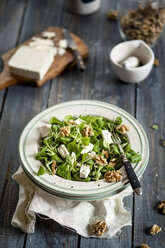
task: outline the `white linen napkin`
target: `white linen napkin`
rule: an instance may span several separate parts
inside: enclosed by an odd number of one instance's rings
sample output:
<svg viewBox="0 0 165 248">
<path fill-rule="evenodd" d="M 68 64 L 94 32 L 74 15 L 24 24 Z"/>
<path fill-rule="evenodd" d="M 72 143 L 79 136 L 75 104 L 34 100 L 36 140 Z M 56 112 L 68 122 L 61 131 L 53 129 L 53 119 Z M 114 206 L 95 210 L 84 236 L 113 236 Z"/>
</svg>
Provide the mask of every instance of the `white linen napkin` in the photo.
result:
<svg viewBox="0 0 165 248">
<path fill-rule="evenodd" d="M 35 233 L 35 228 L 36 214 L 44 215 L 52 219 L 62 225 L 75 230 L 79 234 L 84 237 L 95 237 L 90 230 L 93 223 L 96 219 L 106 220 L 105 221 L 107 225 L 107 230 L 101 238 L 106 238 L 108 239 L 115 235 L 123 226 L 131 225 L 131 219 L 130 212 L 125 209 L 123 205 L 123 198 L 131 194 L 133 189 L 129 188 L 127 189 L 116 196 L 113 196 L 103 200 L 91 201 L 76 201 L 63 199 L 52 195 L 44 191 L 36 186 L 31 182 L 23 171 L 20 166 L 18 170 L 12 177 L 18 182 L 19 186 L 19 198 L 16 209 L 11 222 L 12 225 L 19 228 L 23 231 L 29 233 Z"/>
</svg>

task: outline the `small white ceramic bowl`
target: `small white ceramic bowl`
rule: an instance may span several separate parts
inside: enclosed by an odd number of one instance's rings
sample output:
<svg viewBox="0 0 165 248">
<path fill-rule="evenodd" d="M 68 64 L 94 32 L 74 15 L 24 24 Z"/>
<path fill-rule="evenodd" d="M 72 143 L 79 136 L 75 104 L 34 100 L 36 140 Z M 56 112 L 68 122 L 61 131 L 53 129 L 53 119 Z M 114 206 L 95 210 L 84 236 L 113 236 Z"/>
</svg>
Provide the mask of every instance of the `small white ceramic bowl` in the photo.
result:
<svg viewBox="0 0 165 248">
<path fill-rule="evenodd" d="M 113 71 L 115 72 L 116 76 L 122 80 L 123 81 L 129 83 L 137 83 L 143 81 L 149 74 L 150 73 L 153 66 L 154 60 L 154 54 L 152 50 L 144 41 L 140 40 L 130 40 L 132 41 L 128 41 L 120 43 L 113 48 L 110 53 L 110 59 Z M 142 64 L 141 66 L 133 68 L 126 68 L 122 66 L 122 61 L 126 60 L 129 56 L 134 56 L 138 58 Z"/>
</svg>

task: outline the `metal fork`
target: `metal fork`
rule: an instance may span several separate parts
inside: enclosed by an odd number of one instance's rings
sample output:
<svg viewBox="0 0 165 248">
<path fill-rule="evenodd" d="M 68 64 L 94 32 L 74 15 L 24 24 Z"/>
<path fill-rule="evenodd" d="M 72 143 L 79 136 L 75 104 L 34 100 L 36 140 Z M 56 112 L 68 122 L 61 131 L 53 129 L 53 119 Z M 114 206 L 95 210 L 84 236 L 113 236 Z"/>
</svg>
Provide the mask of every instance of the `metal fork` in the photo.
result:
<svg viewBox="0 0 165 248">
<path fill-rule="evenodd" d="M 114 143 L 114 144 L 118 145 L 123 163 L 124 166 L 128 177 L 131 185 L 134 191 L 137 195 L 141 195 L 142 193 L 142 189 L 139 181 L 132 166 L 128 160 L 121 146 L 121 140 L 118 133 L 114 131 L 112 131 L 112 140 Z"/>
</svg>

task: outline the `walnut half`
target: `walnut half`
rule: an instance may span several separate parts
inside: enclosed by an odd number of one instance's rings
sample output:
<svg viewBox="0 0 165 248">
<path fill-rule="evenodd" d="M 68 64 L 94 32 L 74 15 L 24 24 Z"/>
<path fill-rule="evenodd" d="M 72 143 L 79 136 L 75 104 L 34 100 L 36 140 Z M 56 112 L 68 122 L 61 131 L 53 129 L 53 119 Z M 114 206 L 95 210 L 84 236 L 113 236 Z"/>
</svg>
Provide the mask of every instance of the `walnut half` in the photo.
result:
<svg viewBox="0 0 165 248">
<path fill-rule="evenodd" d="M 104 176 L 106 181 L 109 182 L 113 183 L 111 182 L 117 182 L 122 181 L 123 178 L 122 173 L 122 172 L 118 170 L 116 171 L 107 171 Z"/>
<path fill-rule="evenodd" d="M 123 134 L 124 134 L 131 129 L 130 128 L 130 127 L 126 125 L 122 124 L 124 125 L 118 125 L 116 128 L 116 130 L 118 130 Z"/>
<path fill-rule="evenodd" d="M 93 225 L 93 233 L 98 236 L 102 236 L 106 230 L 107 228 L 106 222 L 103 220 L 96 220 Z"/>
<path fill-rule="evenodd" d="M 65 127 L 60 128 L 60 136 L 62 137 L 69 136 L 70 131 L 70 127 L 69 126 L 65 126 Z"/>
<path fill-rule="evenodd" d="M 93 136 L 94 134 L 94 133 L 91 127 L 87 125 L 85 125 L 84 129 L 82 131 L 82 136 L 84 137 Z"/>
<path fill-rule="evenodd" d="M 108 164 L 107 161 L 104 157 L 100 155 L 96 155 L 95 157 L 94 155 L 92 159 L 96 161 L 95 162 L 99 165 L 103 166 Z"/>
<path fill-rule="evenodd" d="M 161 227 L 157 226 L 159 225 L 154 224 L 151 228 L 150 230 L 150 234 L 153 235 L 157 234 L 157 233 L 161 232 Z"/>
</svg>

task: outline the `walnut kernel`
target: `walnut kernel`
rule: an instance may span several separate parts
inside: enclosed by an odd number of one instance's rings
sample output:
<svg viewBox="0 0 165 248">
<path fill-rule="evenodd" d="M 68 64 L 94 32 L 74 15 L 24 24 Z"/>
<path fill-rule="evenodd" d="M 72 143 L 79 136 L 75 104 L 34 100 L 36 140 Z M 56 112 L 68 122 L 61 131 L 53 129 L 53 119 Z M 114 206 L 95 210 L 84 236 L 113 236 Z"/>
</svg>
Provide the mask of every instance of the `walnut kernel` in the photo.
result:
<svg viewBox="0 0 165 248">
<path fill-rule="evenodd" d="M 112 158 L 109 163 L 108 166 L 114 167 L 117 163 L 118 165 L 119 159 L 117 158 Z"/>
<path fill-rule="evenodd" d="M 57 161 L 54 161 L 51 166 L 52 173 L 55 174 L 56 174 L 57 169 L 56 162 Z"/>
<path fill-rule="evenodd" d="M 93 156 L 92 159 L 96 161 L 95 162 L 99 165 L 103 166 L 108 164 L 106 159 L 102 156 L 100 155 L 95 155 L 97 156 Z"/>
<path fill-rule="evenodd" d="M 162 202 L 158 204 L 158 208 L 164 215 L 165 213 L 165 201 L 163 200 L 164 201 L 160 201 Z"/>
<path fill-rule="evenodd" d="M 157 234 L 157 233 L 161 232 L 161 227 L 157 226 L 159 225 L 154 224 L 151 228 L 150 230 L 150 234 L 153 235 Z"/>
<path fill-rule="evenodd" d="M 75 122 L 72 118 L 70 121 L 69 119 L 69 124 L 74 125 L 75 123 Z"/>
<path fill-rule="evenodd" d="M 85 125 L 84 129 L 82 131 L 82 136 L 84 137 L 93 136 L 94 134 L 94 133 L 91 127 L 87 125 Z"/>
<path fill-rule="evenodd" d="M 118 15 L 117 11 L 113 10 L 109 10 L 106 15 L 107 17 L 107 19 L 113 20 L 117 20 L 118 16 Z"/>
<path fill-rule="evenodd" d="M 93 233 L 98 236 L 102 236 L 106 230 L 107 228 L 106 222 L 103 220 L 96 220 L 93 225 Z"/>
<path fill-rule="evenodd" d="M 104 155 L 107 160 L 109 157 L 109 152 L 105 150 L 102 150 L 102 152 Z"/>
<path fill-rule="evenodd" d="M 140 248 L 151 248 L 146 244 L 141 244 Z"/>
<path fill-rule="evenodd" d="M 154 66 L 159 66 L 159 60 L 155 58 L 154 62 Z"/>
<path fill-rule="evenodd" d="M 60 128 L 60 136 L 62 137 L 69 136 L 70 131 L 70 127 L 69 126 L 65 126 L 65 127 Z"/>
<path fill-rule="evenodd" d="M 125 134 L 127 130 L 128 132 L 130 129 L 130 127 L 126 125 L 122 124 L 124 125 L 118 125 L 116 128 L 116 130 L 118 130 L 123 134 Z"/>
<path fill-rule="evenodd" d="M 122 173 L 122 172 L 118 170 L 116 171 L 107 171 L 104 176 L 106 181 L 109 182 L 113 183 L 111 182 L 117 182 L 122 181 L 123 178 Z"/>
</svg>

